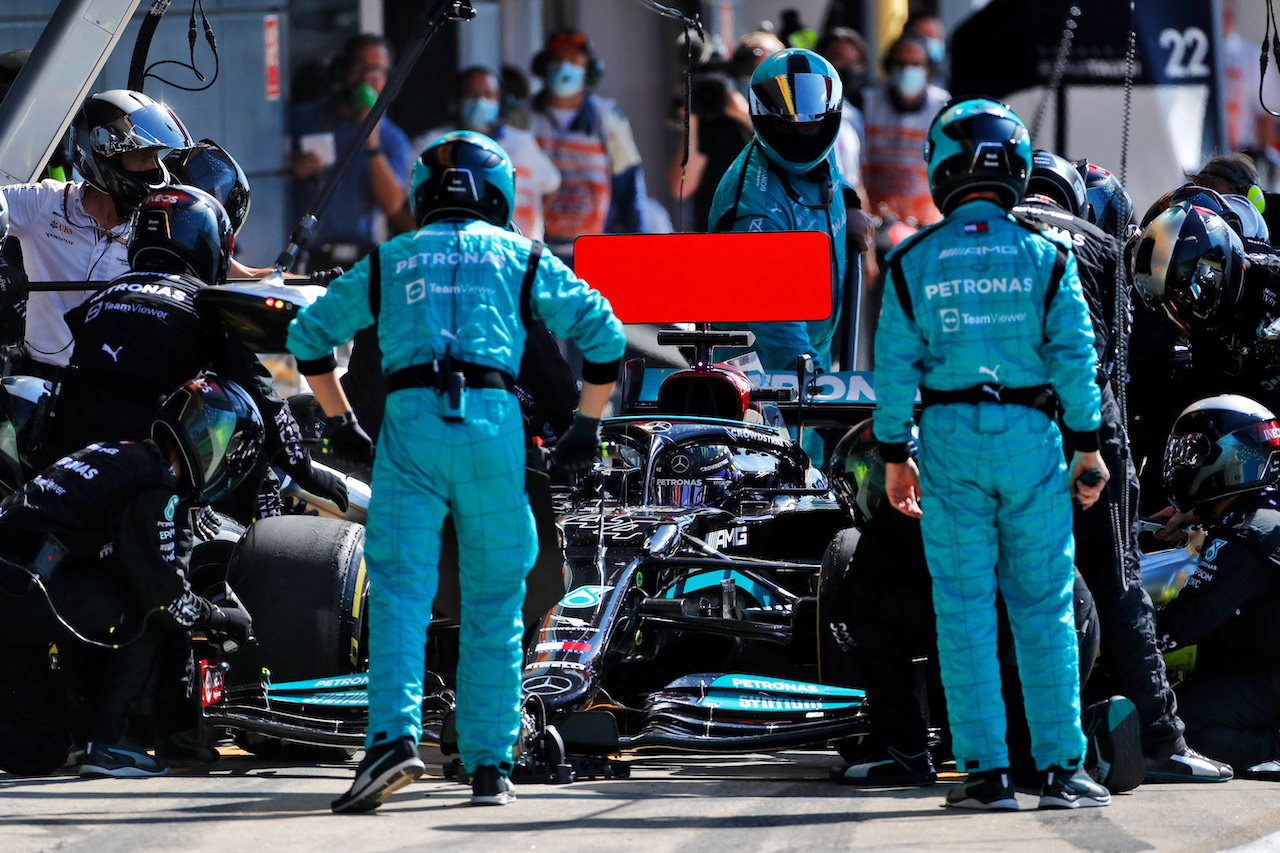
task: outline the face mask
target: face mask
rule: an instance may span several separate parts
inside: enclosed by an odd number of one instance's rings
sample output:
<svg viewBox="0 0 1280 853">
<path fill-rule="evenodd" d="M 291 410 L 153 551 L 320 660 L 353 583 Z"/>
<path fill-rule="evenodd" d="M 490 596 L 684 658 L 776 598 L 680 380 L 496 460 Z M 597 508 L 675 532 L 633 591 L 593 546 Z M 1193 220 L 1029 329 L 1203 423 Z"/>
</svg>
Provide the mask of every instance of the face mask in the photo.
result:
<svg viewBox="0 0 1280 853">
<path fill-rule="evenodd" d="M 499 113 L 499 101 L 483 98 L 471 98 L 461 101 L 460 114 L 461 123 L 468 129 L 484 131 L 497 120 Z"/>
<path fill-rule="evenodd" d="M 933 63 L 939 63 L 945 58 L 945 43 L 942 39 L 932 38 L 926 39 L 926 47 L 928 55 Z"/>
<path fill-rule="evenodd" d="M 585 83 L 585 68 L 574 63 L 568 62 L 557 62 L 550 65 L 547 76 L 547 84 L 550 91 L 555 97 L 568 97 L 578 94 L 583 90 Z"/>
<path fill-rule="evenodd" d="M 893 86 L 903 98 L 910 100 L 916 98 L 925 90 L 927 83 L 927 72 L 923 66 L 896 66 L 891 73 L 891 81 Z"/>
<path fill-rule="evenodd" d="M 860 91 L 865 85 L 867 76 L 865 70 L 849 67 L 843 67 L 838 72 L 844 91 L 844 98 L 849 99 L 856 99 Z"/>
</svg>

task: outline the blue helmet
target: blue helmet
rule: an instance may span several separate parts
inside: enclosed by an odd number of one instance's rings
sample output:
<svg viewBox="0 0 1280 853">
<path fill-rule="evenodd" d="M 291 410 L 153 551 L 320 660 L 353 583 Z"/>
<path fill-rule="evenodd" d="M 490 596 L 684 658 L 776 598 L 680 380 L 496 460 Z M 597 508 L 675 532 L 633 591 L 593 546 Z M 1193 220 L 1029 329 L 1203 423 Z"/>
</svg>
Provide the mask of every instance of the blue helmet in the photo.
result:
<svg viewBox="0 0 1280 853">
<path fill-rule="evenodd" d="M 757 66 L 751 78 L 749 96 L 751 118 L 756 138 L 769 160 L 782 169 L 799 174 L 807 172 L 825 160 L 832 150 L 840 127 L 843 98 L 842 84 L 837 71 L 826 59 L 811 51 L 803 49 L 788 49 L 772 54 Z"/>
<path fill-rule="evenodd" d="M 425 148 L 414 164 L 411 180 L 410 195 L 413 213 L 419 225 L 443 218 L 479 218 L 503 228 L 509 227 L 514 207 L 515 173 L 510 157 L 494 140 L 477 132 L 462 130 L 445 134 Z"/>
<path fill-rule="evenodd" d="M 1008 106 L 987 98 L 974 98 L 948 104 L 934 118 L 926 137 L 923 151 L 932 198 L 941 212 L 947 215 L 967 193 L 987 191 L 996 193 L 1002 206 L 1008 211 L 1024 197 L 1032 166 L 1032 152 L 1029 133 L 1021 120 Z"/>
</svg>

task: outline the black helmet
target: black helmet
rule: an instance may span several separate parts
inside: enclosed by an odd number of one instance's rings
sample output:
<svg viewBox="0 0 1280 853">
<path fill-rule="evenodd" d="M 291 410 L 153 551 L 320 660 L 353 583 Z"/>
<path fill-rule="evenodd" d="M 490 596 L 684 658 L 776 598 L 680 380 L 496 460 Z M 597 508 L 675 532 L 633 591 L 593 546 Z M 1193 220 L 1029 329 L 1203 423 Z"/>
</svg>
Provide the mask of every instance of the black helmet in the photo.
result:
<svg viewBox="0 0 1280 853">
<path fill-rule="evenodd" d="M 1082 216 L 1109 235 L 1124 240 L 1129 236 L 1129 229 L 1134 217 L 1132 201 L 1128 193 L 1111 172 L 1095 164 L 1081 161 L 1077 165 L 1084 180 L 1086 191 L 1086 209 Z"/>
<path fill-rule="evenodd" d="M 653 477 L 654 493 L 652 503 L 656 505 L 680 507 L 722 505 L 728 495 L 728 486 L 738 480 L 739 473 L 730 449 L 724 445 L 687 445 L 669 450 L 655 462 Z"/>
<path fill-rule="evenodd" d="M 167 184 L 170 178 L 162 160 L 171 150 L 188 148 L 194 143 L 185 127 L 170 108 L 139 92 L 117 89 L 92 95 L 87 99 L 74 120 L 74 165 L 88 183 L 111 197 L 122 216 L 127 216 L 149 192 Z M 159 168 L 138 172 L 126 170 L 121 162 L 123 153 L 140 150 L 155 150 L 161 160 Z"/>
<path fill-rule="evenodd" d="M 1049 151 L 1036 149 L 1033 153 L 1032 168 L 1026 190 L 1028 196 L 1034 193 L 1042 194 L 1050 198 L 1074 216 L 1083 217 L 1087 203 L 1085 182 L 1077 168 L 1069 161 Z"/>
<path fill-rule="evenodd" d="M 1181 512 L 1234 494 L 1268 487 L 1280 474 L 1280 427 L 1271 411 L 1248 397 L 1227 394 L 1203 399 L 1186 408 L 1175 423 L 1165 449 L 1162 473 L 1165 492 L 1173 507 Z"/>
<path fill-rule="evenodd" d="M 180 456 L 182 470 L 178 478 L 182 497 L 196 504 L 211 503 L 238 486 L 253 468 L 263 445 L 264 426 L 256 405 L 240 386 L 210 373 L 187 382 L 165 400 L 152 426 L 151 437 L 162 445 L 172 446 Z"/>
<path fill-rule="evenodd" d="M 828 61 L 814 52 L 803 49 L 787 49 L 773 54 L 762 61 L 755 69 L 750 80 L 749 97 L 750 115 L 756 138 L 770 161 L 779 168 L 798 174 L 806 173 L 825 161 L 834 146 L 840 127 L 843 102 L 843 87 L 838 73 Z"/>
<path fill-rule="evenodd" d="M 1211 189 L 1187 183 L 1167 193 L 1155 201 L 1149 208 L 1139 224 L 1140 229 L 1145 229 L 1156 216 L 1169 208 L 1184 202 L 1207 209 L 1220 216 L 1224 216 L 1230 208 L 1221 194 Z"/>
<path fill-rule="evenodd" d="M 888 504 L 885 484 L 886 466 L 873 432 L 873 421 L 868 419 L 852 427 L 839 441 L 831 454 L 829 466 L 831 487 L 840 505 L 855 524 L 865 524 Z M 917 453 L 916 436 L 918 429 L 914 425 L 908 447 L 911 457 L 915 458 Z"/>
<path fill-rule="evenodd" d="M 170 153 L 164 161 L 174 183 L 194 186 L 210 194 L 221 203 L 231 221 L 233 233 L 237 235 L 250 209 L 250 187 L 247 177 L 235 159 L 225 149 L 205 138 L 191 148 Z"/>
<path fill-rule="evenodd" d="M 224 283 L 229 270 L 233 236 L 231 223 L 225 211 L 215 198 L 202 190 L 189 186 L 174 186 L 150 193 L 134 213 L 128 249 L 128 259 L 132 269 L 190 275 L 210 286 Z"/>
<path fill-rule="evenodd" d="M 514 169 L 510 158 L 497 142 L 480 133 L 463 130 L 445 134 L 424 149 L 413 166 L 410 194 L 415 219 L 421 226 L 438 219 L 454 217 L 481 218 L 504 229 L 509 226 L 514 208 Z"/>
<path fill-rule="evenodd" d="M 1008 106 L 986 98 L 972 98 L 949 104 L 935 116 L 926 135 L 923 151 L 932 199 L 945 216 L 967 193 L 985 191 L 995 192 L 1007 211 L 1023 199 L 1032 166 L 1032 156 L 1029 133 L 1021 120 Z"/>
<path fill-rule="evenodd" d="M 1241 297 L 1246 263 L 1244 249 L 1239 237 L 1220 216 L 1205 208 L 1183 202 L 1157 214 L 1140 234 L 1133 256 L 1133 280 L 1144 300 L 1162 308 L 1169 317 L 1188 334 L 1195 335 L 1220 328 L 1230 320 Z"/>
</svg>

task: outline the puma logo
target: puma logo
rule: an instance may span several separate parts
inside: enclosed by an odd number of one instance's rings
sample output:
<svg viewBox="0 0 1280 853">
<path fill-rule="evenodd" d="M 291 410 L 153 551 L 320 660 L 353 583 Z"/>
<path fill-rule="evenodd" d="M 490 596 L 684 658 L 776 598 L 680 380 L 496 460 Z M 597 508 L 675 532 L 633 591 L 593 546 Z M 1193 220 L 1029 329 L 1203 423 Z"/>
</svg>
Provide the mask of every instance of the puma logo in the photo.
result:
<svg viewBox="0 0 1280 853">
<path fill-rule="evenodd" d="M 997 373 L 1001 365 L 997 365 L 994 369 L 983 366 L 979 368 L 979 372 L 987 374 L 991 376 L 993 382 L 1000 382 Z"/>
<path fill-rule="evenodd" d="M 107 353 L 113 358 L 113 362 L 118 363 L 118 357 L 123 348 L 123 345 L 118 346 L 113 350 L 110 346 L 103 342 L 102 350 Z"/>
<path fill-rule="evenodd" d="M 984 384 L 980 387 L 987 393 L 994 398 L 997 402 L 1001 402 L 1000 389 L 989 384 Z"/>
</svg>

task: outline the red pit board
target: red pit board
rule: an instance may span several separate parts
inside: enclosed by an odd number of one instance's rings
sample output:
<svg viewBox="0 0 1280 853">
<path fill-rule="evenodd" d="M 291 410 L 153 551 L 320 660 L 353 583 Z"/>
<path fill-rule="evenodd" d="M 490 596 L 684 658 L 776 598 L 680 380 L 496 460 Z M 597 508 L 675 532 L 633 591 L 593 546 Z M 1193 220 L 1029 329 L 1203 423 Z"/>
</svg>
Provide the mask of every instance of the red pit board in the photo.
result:
<svg viewBox="0 0 1280 853">
<path fill-rule="evenodd" d="M 832 313 L 832 270 L 830 237 L 822 232 L 758 232 L 754 233 L 604 235 L 578 237 L 574 244 L 575 273 L 608 298 L 616 315 L 625 323 L 744 323 L 766 321 L 802 321 L 827 319 Z"/>
</svg>

